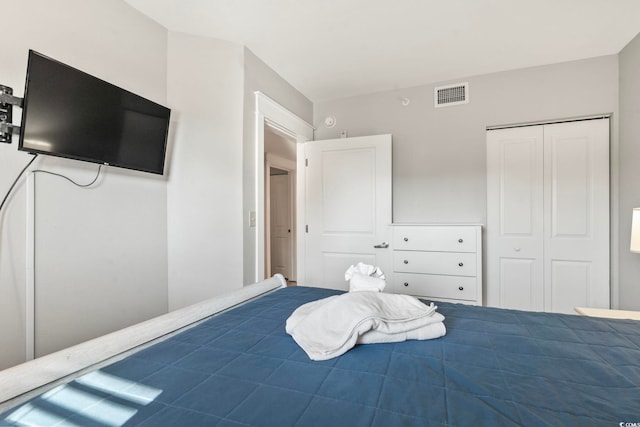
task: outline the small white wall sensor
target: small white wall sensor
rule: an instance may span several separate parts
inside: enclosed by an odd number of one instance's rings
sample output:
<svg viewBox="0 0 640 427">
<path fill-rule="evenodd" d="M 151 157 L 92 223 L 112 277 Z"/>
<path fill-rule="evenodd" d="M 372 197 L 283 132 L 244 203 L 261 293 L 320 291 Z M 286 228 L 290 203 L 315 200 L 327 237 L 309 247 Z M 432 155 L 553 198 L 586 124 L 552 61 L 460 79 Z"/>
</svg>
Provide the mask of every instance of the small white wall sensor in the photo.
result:
<svg viewBox="0 0 640 427">
<path fill-rule="evenodd" d="M 334 127 L 336 123 L 336 121 L 335 117 L 331 116 L 327 116 L 326 118 L 325 116 L 324 123 L 325 127 L 330 128 Z"/>
</svg>

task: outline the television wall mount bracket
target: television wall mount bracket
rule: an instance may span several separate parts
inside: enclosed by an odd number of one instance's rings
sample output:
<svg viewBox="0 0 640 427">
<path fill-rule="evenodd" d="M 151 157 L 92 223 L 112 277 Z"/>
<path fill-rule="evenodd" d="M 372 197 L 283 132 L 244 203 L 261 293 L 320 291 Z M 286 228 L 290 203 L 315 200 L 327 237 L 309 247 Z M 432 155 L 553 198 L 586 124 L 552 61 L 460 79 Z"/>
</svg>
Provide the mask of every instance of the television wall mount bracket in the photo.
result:
<svg viewBox="0 0 640 427">
<path fill-rule="evenodd" d="M 23 99 L 18 97 L 13 96 L 13 90 L 11 87 L 0 85 L 0 143 L 12 143 L 12 134 L 19 131 L 20 127 L 12 124 L 12 114 L 14 105 L 22 108 L 23 104 Z"/>
</svg>

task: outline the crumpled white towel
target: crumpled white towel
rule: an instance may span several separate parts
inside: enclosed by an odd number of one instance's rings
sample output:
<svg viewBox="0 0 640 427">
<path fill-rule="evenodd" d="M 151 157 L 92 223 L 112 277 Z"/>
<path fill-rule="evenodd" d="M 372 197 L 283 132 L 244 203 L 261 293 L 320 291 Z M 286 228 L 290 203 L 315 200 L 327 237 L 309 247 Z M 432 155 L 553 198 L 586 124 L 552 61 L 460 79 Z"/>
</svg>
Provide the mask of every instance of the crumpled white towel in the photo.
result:
<svg viewBox="0 0 640 427">
<path fill-rule="evenodd" d="M 432 304 L 428 307 L 413 296 L 372 292 L 356 292 L 333 296 L 302 305 L 287 319 L 286 330 L 307 354 L 313 360 L 327 360 L 345 353 L 357 343 L 365 344 L 370 343 L 398 342 L 408 339 L 431 339 L 441 337 L 447 333 L 443 322 L 444 316 L 436 312 L 437 307 Z"/>
<path fill-rule="evenodd" d="M 359 262 L 355 265 L 351 265 L 345 273 L 345 280 L 347 281 L 351 279 L 354 273 L 358 273 L 363 275 L 375 277 L 385 279 L 383 272 L 376 266 L 371 265 Z"/>
<path fill-rule="evenodd" d="M 350 285 L 349 292 L 368 291 L 382 292 L 386 285 L 385 276 L 379 267 L 358 262 L 360 263 L 350 266 L 345 273 L 345 280 L 349 282 Z"/>
<path fill-rule="evenodd" d="M 349 292 L 356 292 L 367 291 L 382 292 L 386 286 L 386 282 L 383 278 L 368 276 L 358 273 L 353 273 L 353 274 L 349 282 Z"/>
</svg>

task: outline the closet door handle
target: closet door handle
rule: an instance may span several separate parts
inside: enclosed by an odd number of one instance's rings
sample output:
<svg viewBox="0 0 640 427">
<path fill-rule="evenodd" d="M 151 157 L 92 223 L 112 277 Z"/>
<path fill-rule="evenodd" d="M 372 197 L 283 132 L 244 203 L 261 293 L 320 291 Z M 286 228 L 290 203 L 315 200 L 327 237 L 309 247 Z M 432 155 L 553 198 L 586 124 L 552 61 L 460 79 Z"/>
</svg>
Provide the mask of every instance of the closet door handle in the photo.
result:
<svg viewBox="0 0 640 427">
<path fill-rule="evenodd" d="M 378 245 L 374 245 L 374 248 L 388 248 L 389 246 L 390 245 L 386 242 L 382 242 L 382 243 Z"/>
</svg>

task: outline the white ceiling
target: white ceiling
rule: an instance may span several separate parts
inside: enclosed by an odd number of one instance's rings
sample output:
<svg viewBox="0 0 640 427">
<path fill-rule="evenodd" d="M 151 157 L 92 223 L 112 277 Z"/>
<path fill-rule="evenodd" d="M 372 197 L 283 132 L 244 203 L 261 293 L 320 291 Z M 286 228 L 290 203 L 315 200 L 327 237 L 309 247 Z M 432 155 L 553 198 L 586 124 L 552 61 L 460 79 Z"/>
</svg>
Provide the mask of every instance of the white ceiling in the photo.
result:
<svg viewBox="0 0 640 427">
<path fill-rule="evenodd" d="M 618 53 L 640 30 L 640 0 L 124 0 L 170 30 L 232 41 L 246 46 L 296 88 L 313 101 L 317 101 L 414 86 L 494 72 Z"/>
</svg>

